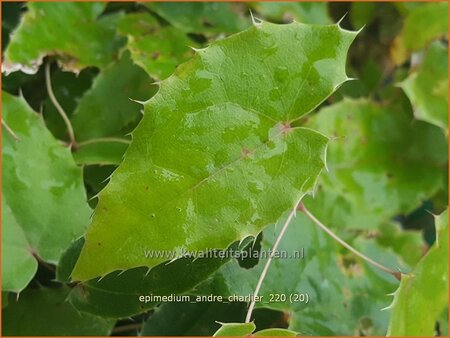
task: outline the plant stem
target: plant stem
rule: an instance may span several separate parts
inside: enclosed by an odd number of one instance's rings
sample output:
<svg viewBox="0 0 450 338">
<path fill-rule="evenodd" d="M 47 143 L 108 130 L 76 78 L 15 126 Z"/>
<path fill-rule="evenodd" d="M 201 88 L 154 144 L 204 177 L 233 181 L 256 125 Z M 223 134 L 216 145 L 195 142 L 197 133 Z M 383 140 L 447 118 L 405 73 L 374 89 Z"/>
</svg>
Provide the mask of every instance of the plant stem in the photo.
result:
<svg viewBox="0 0 450 338">
<path fill-rule="evenodd" d="M 256 298 L 258 295 L 263 282 L 265 278 L 269 268 L 274 255 L 285 232 L 287 228 L 295 214 L 298 207 L 298 202 L 290 213 L 288 217 L 282 227 L 278 235 L 274 244 L 261 274 L 258 281 L 254 292 L 252 301 L 248 309 L 245 321 L 245 323 L 249 323 L 251 319 L 252 312 L 256 303 Z"/>
<path fill-rule="evenodd" d="M 392 270 L 373 260 L 357 250 L 343 240 L 335 234 L 327 227 L 322 223 L 305 207 L 303 203 L 300 203 L 297 209 L 302 212 L 317 225 L 331 237 L 353 253 L 367 262 L 380 269 L 381 270 L 393 275 L 396 279 L 401 280 L 401 272 L 395 271 Z"/>
<path fill-rule="evenodd" d="M 78 143 L 78 147 L 86 146 L 86 145 L 98 143 L 107 142 L 113 142 L 129 144 L 131 143 L 131 140 L 120 138 L 109 137 L 105 137 L 103 138 L 96 138 L 85 141 Z"/>
<path fill-rule="evenodd" d="M 76 143 L 74 132 L 70 120 L 64 110 L 59 103 L 56 98 L 53 91 L 51 83 L 50 68 L 50 63 L 48 62 L 45 67 L 45 72 L 46 86 L 48 94 L 49 97 L 52 102 L 64 121 L 66 125 L 71 143 L 71 146 L 76 148 L 77 144 Z"/>
<path fill-rule="evenodd" d="M 20 141 L 19 137 L 15 134 L 13 130 L 9 127 L 3 119 L 1 119 L 1 122 L 2 124 L 10 135 L 16 140 L 14 141 Z"/>
</svg>

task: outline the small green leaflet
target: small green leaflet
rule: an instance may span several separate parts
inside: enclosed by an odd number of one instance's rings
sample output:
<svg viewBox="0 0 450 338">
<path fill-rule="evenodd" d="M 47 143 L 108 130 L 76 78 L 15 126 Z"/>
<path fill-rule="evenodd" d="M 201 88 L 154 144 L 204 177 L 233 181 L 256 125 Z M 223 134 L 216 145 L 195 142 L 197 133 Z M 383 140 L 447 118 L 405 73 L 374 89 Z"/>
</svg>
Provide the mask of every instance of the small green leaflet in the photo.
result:
<svg viewBox="0 0 450 338">
<path fill-rule="evenodd" d="M 255 324 L 251 322 L 249 323 L 220 323 L 221 327 L 214 333 L 213 337 L 228 336 L 249 336 L 256 328 Z"/>
<path fill-rule="evenodd" d="M 448 298 L 449 294 L 448 285 L 448 210 L 436 218 L 436 227 L 437 237 L 436 242 L 409 275 L 402 275 L 401 285 L 395 293 L 394 300 L 391 306 L 391 319 L 388 332 L 388 336 L 431 336 L 435 335 L 435 323 L 441 316 L 442 312 L 448 304 Z"/>
<path fill-rule="evenodd" d="M 2 98 L 2 107 L 3 119 L 20 140 L 16 140 L 4 129 L 2 140 L 2 158 L 3 162 L 2 181 L 2 194 L 16 222 L 4 220 L 4 227 L 12 227 L 17 224 L 16 230 L 5 229 L 6 233 L 15 232 L 14 236 L 22 236 L 17 232 L 22 230 L 29 244 L 28 251 L 51 263 L 57 263 L 61 254 L 71 242 L 85 231 L 91 212 L 86 200 L 86 195 L 83 184 L 81 169 L 75 165 L 70 150 L 59 143 L 46 128 L 41 117 L 30 108 L 23 98 L 13 96 L 3 91 Z"/>
<path fill-rule="evenodd" d="M 400 84 L 403 89 L 411 101 L 414 111 L 415 117 L 436 125 L 442 128 L 446 133 L 448 128 L 448 48 L 442 43 L 437 41 L 430 45 L 419 68 Z"/>
<path fill-rule="evenodd" d="M 154 79 L 162 79 L 166 78 L 173 73 L 177 65 L 187 60 L 194 52 L 187 46 L 193 46 L 194 42 L 189 39 L 185 33 L 173 27 L 167 26 L 161 26 L 153 16 L 148 13 L 133 13 L 123 17 L 119 23 L 118 30 L 120 34 L 127 36 L 128 40 L 127 47 L 131 53 L 131 56 L 134 62 L 141 67 Z"/>
<path fill-rule="evenodd" d="M 145 104 L 145 116 L 133 134 L 133 140 L 125 155 L 124 161 L 114 173 L 109 184 L 99 195 L 99 201 L 91 224 L 86 235 L 86 242 L 73 273 L 74 280 L 86 280 L 112 272 L 142 266 L 153 267 L 171 258 L 146 258 L 143 251 L 169 252 L 177 257 L 186 252 L 226 247 L 233 242 L 251 235 L 255 236 L 266 226 L 274 222 L 312 189 L 323 166 L 327 138 L 313 130 L 289 125 L 316 107 L 346 80 L 345 61 L 347 50 L 357 33 L 341 29 L 338 25 L 319 26 L 296 23 L 281 25 L 261 22 L 240 33 L 218 41 L 199 51 L 190 61 L 179 66 L 173 76 L 162 82 L 158 94 Z"/>
<path fill-rule="evenodd" d="M 15 299 L 15 295 L 10 295 L 9 304 L 2 312 L 2 335 L 9 336 L 82 336 L 94 335 L 97 336 L 106 335 L 110 335 L 116 321 L 79 312 L 65 300 L 71 288 L 64 286 L 56 289 L 48 288 L 39 288 L 35 289 L 29 288 L 22 292 L 19 299 Z"/>
<path fill-rule="evenodd" d="M 117 15 L 98 17 L 104 10 L 106 3 L 92 2 L 61 2 L 57 3 L 43 2 L 27 2 L 28 11 L 22 16 L 20 24 L 12 34 L 10 42 L 4 54 L 3 70 L 7 73 L 19 70 L 28 73 L 35 73 L 46 55 L 55 55 L 63 68 L 77 72 L 87 66 L 96 66 L 102 68 L 109 64 L 114 58 L 123 42 L 123 38 L 116 36 L 114 26 Z"/>
</svg>

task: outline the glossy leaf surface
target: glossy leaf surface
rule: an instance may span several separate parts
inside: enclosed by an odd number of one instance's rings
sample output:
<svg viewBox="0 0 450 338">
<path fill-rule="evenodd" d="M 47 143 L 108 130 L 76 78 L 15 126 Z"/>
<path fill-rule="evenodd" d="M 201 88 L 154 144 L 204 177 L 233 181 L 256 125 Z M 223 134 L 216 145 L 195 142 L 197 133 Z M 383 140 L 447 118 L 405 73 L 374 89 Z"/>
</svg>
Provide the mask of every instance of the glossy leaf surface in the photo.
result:
<svg viewBox="0 0 450 338">
<path fill-rule="evenodd" d="M 270 223 L 276 222 L 281 215 L 312 189 L 318 175 L 323 168 L 326 137 L 310 129 L 294 127 L 290 124 L 313 109 L 347 79 L 345 72 L 345 56 L 356 33 L 342 30 L 338 25 L 312 26 L 295 23 L 288 25 L 261 23 L 241 33 L 216 42 L 198 53 L 188 62 L 180 66 L 174 75 L 162 83 L 158 94 L 146 103 L 144 119 L 133 133 L 133 140 L 120 167 L 116 171 L 107 187 L 101 193 L 94 217 L 86 236 L 86 242 L 73 275 L 75 279 L 84 280 L 103 275 L 115 270 L 124 270 L 140 266 L 152 267 L 168 259 L 160 258 L 146 259 L 143 250 L 169 251 L 179 256 L 182 251 L 205 250 L 209 248 L 225 248 L 232 242 L 257 233 Z"/>
</svg>

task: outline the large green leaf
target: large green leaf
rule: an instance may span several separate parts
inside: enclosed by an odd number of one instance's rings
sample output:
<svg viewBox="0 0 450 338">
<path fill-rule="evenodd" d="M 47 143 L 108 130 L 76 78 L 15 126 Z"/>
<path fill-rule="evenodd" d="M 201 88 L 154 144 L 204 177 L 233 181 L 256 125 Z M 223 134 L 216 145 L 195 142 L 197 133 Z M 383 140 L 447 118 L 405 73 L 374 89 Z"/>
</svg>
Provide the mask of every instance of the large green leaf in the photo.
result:
<svg viewBox="0 0 450 338">
<path fill-rule="evenodd" d="M 135 126 L 141 115 L 142 105 L 131 100 L 137 100 L 142 101 L 150 98 L 156 90 L 156 88 L 147 74 L 139 67 L 133 64 L 127 51 L 122 56 L 119 61 L 113 64 L 107 68 L 96 77 L 90 90 L 84 94 L 75 110 L 71 119 L 77 141 L 84 141 L 92 139 L 113 136 L 124 136 L 129 125 Z"/>
<path fill-rule="evenodd" d="M 2 196 L 2 257 L 4 258 L 2 262 L 2 291 L 8 291 L 19 292 L 25 288 L 37 271 L 37 262 L 33 256 L 30 246 L 22 229 L 16 220 L 11 210 L 6 201 L 6 197 Z"/>
<path fill-rule="evenodd" d="M 23 232 L 30 246 L 29 250 L 46 261 L 56 263 L 65 248 L 77 237 L 84 232 L 85 228 L 89 222 L 91 211 L 86 201 L 86 194 L 83 186 L 81 170 L 75 164 L 69 150 L 57 142 L 46 128 L 40 116 L 31 110 L 23 98 L 16 97 L 4 92 L 2 96 L 2 117 L 19 139 L 18 142 L 5 131 L 2 138 L 2 155 L 3 169 L 2 173 L 3 191 L 3 196 L 9 206 L 13 216 Z M 6 222 L 5 227 L 13 227 L 15 222 Z M 5 230 L 16 232 L 15 236 L 21 236 L 16 231 L 11 229 Z M 4 261 L 13 257 L 3 256 Z"/>
<path fill-rule="evenodd" d="M 399 64 L 405 61 L 411 53 L 419 50 L 427 46 L 432 40 L 443 37 L 448 36 L 448 2 L 443 1 L 424 4 L 411 10 L 405 19 L 401 34 L 396 38 L 391 52 L 394 62 Z"/>
<path fill-rule="evenodd" d="M 236 4 L 220 2 L 146 2 L 145 5 L 160 16 L 166 20 L 175 27 L 186 33 L 210 34 L 227 33 L 234 33 L 250 26 L 250 20 L 244 18 L 237 13 L 238 8 Z"/>
<path fill-rule="evenodd" d="M 177 66 L 193 54 L 191 49 L 188 47 L 194 44 L 185 33 L 175 28 L 166 26 L 166 27 L 161 26 L 155 18 L 148 13 L 133 13 L 125 16 L 119 23 L 119 32 L 128 37 L 127 48 L 130 50 L 133 61 L 144 69 L 152 78 L 163 79 L 171 75 Z"/>
<path fill-rule="evenodd" d="M 392 314 L 388 334 L 390 336 L 434 336 L 436 322 L 441 316 L 442 312 L 448 304 L 449 289 L 448 282 L 448 211 L 446 211 L 436 218 L 436 229 L 438 236 L 436 242 L 423 259 L 417 265 L 410 275 L 402 275 L 402 280 L 399 288 L 395 293 L 394 300 L 391 307 Z"/>
<path fill-rule="evenodd" d="M 7 308 L 2 311 L 2 335 L 9 336 L 68 336 L 109 335 L 114 325 L 115 321 L 110 319 L 106 319 L 88 314 L 80 313 L 67 302 L 66 298 L 70 289 L 66 287 L 62 287 L 57 289 L 44 288 L 36 289 L 28 289 L 22 292 L 19 299 L 12 299 L 11 295 Z"/>
<path fill-rule="evenodd" d="M 232 242 L 251 235 L 256 236 L 266 225 L 276 222 L 281 215 L 312 189 L 318 175 L 323 168 L 326 137 L 310 129 L 290 126 L 298 119 L 312 110 L 346 80 L 345 59 L 347 51 L 356 33 L 343 30 L 337 25 L 311 26 L 297 23 L 278 25 L 264 22 L 238 34 L 214 43 L 197 53 L 194 58 L 179 67 L 172 77 L 162 82 L 159 93 L 146 103 L 144 119 L 133 133 L 133 140 L 120 167 L 114 173 L 109 184 L 100 194 L 93 221 L 86 235 L 86 242 L 73 274 L 74 279 L 84 280 L 103 275 L 115 270 L 124 270 L 140 266 L 154 267 L 168 258 L 144 258 L 144 250 L 168 251 L 179 256 L 183 251 L 204 250 L 208 248 L 225 248 Z"/>
<path fill-rule="evenodd" d="M 329 144 L 327 160 L 328 172 L 323 174 L 314 198 L 319 202 L 314 203 L 313 198 L 308 198 L 304 203 L 313 210 L 315 214 L 332 226 L 374 229 L 380 224 L 399 214 L 406 214 L 419 207 L 422 201 L 432 197 L 438 190 L 446 185 L 447 143 L 445 136 L 437 127 L 413 119 L 410 112 L 399 105 L 391 103 L 378 104 L 366 99 L 352 100 L 346 99 L 338 103 L 324 108 L 308 122 L 308 126 L 334 138 Z"/>
<path fill-rule="evenodd" d="M 124 39 L 115 36 L 114 23 L 116 17 L 108 16 L 97 19 L 104 9 L 107 3 L 47 2 L 31 2 L 27 4 L 28 10 L 22 17 L 20 24 L 11 36 L 11 40 L 5 52 L 4 57 L 3 69 L 7 72 L 21 70 L 25 72 L 35 72 L 41 63 L 44 56 L 49 55 L 56 55 L 58 59 L 64 68 L 77 71 L 87 66 L 104 67 L 112 61 Z"/>
<path fill-rule="evenodd" d="M 435 42 L 429 48 L 419 69 L 409 76 L 401 85 L 411 101 L 414 109 L 415 117 L 422 120 L 432 123 L 442 128 L 447 132 L 448 126 L 448 49 L 443 43 Z"/>
</svg>

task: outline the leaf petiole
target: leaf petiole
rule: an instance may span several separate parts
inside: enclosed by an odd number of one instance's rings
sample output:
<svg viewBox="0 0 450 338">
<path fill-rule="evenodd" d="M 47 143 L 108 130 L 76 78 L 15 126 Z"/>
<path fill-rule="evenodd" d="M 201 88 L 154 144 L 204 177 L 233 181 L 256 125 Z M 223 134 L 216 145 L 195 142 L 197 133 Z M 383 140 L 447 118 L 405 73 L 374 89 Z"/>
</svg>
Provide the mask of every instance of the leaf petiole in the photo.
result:
<svg viewBox="0 0 450 338">
<path fill-rule="evenodd" d="M 296 209 L 302 212 L 311 220 L 317 225 L 331 237 L 342 245 L 350 251 L 370 264 L 394 276 L 397 280 L 401 280 L 401 272 L 392 270 L 375 261 L 357 250 L 334 233 L 327 227 L 322 223 L 307 209 L 303 203 L 299 203 Z"/>
</svg>

